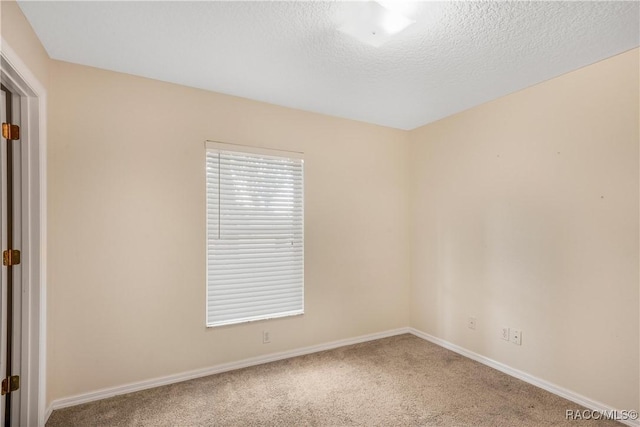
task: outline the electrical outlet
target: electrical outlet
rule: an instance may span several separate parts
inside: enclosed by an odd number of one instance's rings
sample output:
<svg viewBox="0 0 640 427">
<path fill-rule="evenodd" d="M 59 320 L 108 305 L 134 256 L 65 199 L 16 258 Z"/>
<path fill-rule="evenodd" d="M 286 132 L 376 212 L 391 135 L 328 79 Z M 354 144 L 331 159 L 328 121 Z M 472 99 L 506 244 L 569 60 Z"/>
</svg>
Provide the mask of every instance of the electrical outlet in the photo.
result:
<svg viewBox="0 0 640 427">
<path fill-rule="evenodd" d="M 476 329 L 476 318 L 474 317 L 469 317 L 468 320 L 468 328 L 474 330 Z"/>
<path fill-rule="evenodd" d="M 515 344 L 517 345 L 521 345 L 522 334 L 522 330 L 511 329 L 510 332 L 510 341 Z"/>
<path fill-rule="evenodd" d="M 510 337 L 510 329 L 507 327 L 502 327 L 501 332 L 501 338 L 504 340 L 509 341 Z"/>
<path fill-rule="evenodd" d="M 270 343 L 270 332 L 268 331 L 263 331 L 263 344 Z"/>
</svg>

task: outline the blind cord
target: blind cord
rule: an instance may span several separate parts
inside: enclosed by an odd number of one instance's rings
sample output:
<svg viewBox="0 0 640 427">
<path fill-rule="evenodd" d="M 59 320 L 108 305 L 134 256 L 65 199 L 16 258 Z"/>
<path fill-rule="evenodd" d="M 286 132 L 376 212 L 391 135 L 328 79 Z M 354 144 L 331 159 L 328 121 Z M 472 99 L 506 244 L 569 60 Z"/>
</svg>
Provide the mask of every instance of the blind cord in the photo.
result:
<svg viewBox="0 0 640 427">
<path fill-rule="evenodd" d="M 222 200 L 221 202 L 220 179 L 220 158 L 221 154 L 222 153 L 218 152 L 218 203 L 218 240 L 220 240 L 221 236 L 221 206 Z"/>
</svg>

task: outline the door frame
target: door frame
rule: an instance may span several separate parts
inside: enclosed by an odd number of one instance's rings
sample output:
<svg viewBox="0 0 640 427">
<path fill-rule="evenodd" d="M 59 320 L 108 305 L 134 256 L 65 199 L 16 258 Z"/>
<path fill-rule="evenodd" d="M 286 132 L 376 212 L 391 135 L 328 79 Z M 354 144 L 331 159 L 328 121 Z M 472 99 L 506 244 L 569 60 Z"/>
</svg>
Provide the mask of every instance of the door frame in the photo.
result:
<svg viewBox="0 0 640 427">
<path fill-rule="evenodd" d="M 4 378 L 21 374 L 22 328 L 22 288 L 23 284 L 21 274 L 23 262 L 2 270 L 3 282 L 2 297 L 3 301 L 1 310 L 8 310 L 2 316 L 2 330 L 0 348 L 0 358 L 1 364 L 0 377 Z M 3 171 L 0 179 L 3 183 L 2 188 L 7 190 L 6 198 L 3 202 L 3 213 L 8 217 L 2 219 L 2 230 L 7 232 L 7 236 L 2 238 L 2 249 L 22 249 L 22 201 L 21 197 L 22 187 L 22 173 L 21 169 L 23 162 L 21 141 L 14 141 L 7 139 L 0 155 L 3 159 Z M 1 415 L 0 421 L 6 421 L 7 399 L 10 399 L 11 427 L 20 427 L 20 390 L 0 397 Z M 3 95 L 9 97 L 3 105 L 10 106 L 12 113 L 2 117 L 2 121 L 20 126 L 21 105 L 21 97 L 2 84 Z M 14 168 L 10 178 L 8 173 L 9 163 Z M 11 156 L 9 156 L 9 143 L 13 147 Z M 12 198 L 9 197 L 9 186 L 12 186 Z M 9 281 L 10 269 L 13 280 Z M 9 221 L 10 215 L 14 220 Z M 13 295 L 10 299 L 9 293 Z"/>
<path fill-rule="evenodd" d="M 3 84 L 20 98 L 22 158 L 21 166 L 22 170 L 22 236 L 21 261 L 22 265 L 21 350 L 20 421 L 22 425 L 32 425 L 43 426 L 51 411 L 46 409 L 46 268 L 47 193 L 46 178 L 47 95 L 44 87 L 6 41 L 2 37 L 0 57 L 0 78 Z"/>
</svg>

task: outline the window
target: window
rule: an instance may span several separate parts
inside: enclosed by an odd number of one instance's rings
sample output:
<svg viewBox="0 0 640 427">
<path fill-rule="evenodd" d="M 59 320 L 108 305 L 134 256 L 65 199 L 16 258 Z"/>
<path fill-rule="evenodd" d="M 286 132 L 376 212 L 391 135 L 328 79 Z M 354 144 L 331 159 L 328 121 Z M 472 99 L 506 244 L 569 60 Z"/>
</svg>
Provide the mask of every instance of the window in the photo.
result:
<svg viewBox="0 0 640 427">
<path fill-rule="evenodd" d="M 285 153 L 228 144 L 207 142 L 206 160 L 207 218 L 207 326 L 218 326 L 264 319 L 302 314 L 304 310 L 304 260 L 303 159 L 300 153 Z"/>
</svg>

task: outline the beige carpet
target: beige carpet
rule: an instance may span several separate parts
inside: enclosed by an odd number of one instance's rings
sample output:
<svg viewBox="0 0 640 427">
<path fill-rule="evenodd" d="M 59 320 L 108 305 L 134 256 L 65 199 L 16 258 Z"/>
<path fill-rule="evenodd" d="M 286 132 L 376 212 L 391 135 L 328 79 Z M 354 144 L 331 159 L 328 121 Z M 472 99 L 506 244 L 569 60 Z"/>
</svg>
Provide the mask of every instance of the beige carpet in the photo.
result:
<svg viewBox="0 0 640 427">
<path fill-rule="evenodd" d="M 47 427 L 68 426 L 492 426 L 615 426 L 615 422 L 565 420 L 565 409 L 579 409 L 578 405 L 411 335 L 393 337 L 211 376 L 55 411 L 47 423 Z"/>
</svg>

